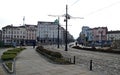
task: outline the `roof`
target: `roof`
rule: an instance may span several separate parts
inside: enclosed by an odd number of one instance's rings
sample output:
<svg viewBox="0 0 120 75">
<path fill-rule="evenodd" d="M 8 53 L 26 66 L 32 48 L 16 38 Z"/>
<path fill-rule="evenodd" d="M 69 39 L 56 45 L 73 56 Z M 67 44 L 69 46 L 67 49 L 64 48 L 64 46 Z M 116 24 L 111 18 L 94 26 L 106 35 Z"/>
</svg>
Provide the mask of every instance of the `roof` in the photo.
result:
<svg viewBox="0 0 120 75">
<path fill-rule="evenodd" d="M 37 25 L 27 24 L 24 25 L 27 26 L 33 26 L 37 27 Z"/>
<path fill-rule="evenodd" d="M 1 29 L 10 28 L 25 28 L 25 26 L 18 26 L 8 25 L 4 27 Z"/>
<path fill-rule="evenodd" d="M 97 29 L 102 28 L 103 29 L 107 29 L 107 27 L 97 27 L 92 29 Z"/>
<path fill-rule="evenodd" d="M 39 24 L 48 25 L 59 25 L 54 22 L 48 22 L 42 21 L 38 21 L 38 26 Z"/>
<path fill-rule="evenodd" d="M 120 31 L 108 31 L 107 34 L 115 34 L 120 33 Z"/>
</svg>

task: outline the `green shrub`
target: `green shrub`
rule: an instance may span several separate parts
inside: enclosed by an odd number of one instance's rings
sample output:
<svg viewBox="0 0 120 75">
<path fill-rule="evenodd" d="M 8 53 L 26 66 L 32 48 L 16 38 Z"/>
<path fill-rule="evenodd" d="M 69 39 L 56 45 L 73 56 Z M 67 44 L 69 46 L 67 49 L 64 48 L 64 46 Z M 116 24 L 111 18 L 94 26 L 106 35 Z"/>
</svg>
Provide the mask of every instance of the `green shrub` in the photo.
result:
<svg viewBox="0 0 120 75">
<path fill-rule="evenodd" d="M 13 54 L 17 55 L 18 52 L 12 51 L 7 51 L 2 54 Z"/>
<path fill-rule="evenodd" d="M 25 49 L 26 48 L 13 48 L 15 49 L 7 50 L 6 53 L 5 51 L 1 57 L 2 60 L 12 60 L 16 57 L 18 53 Z"/>
<path fill-rule="evenodd" d="M 62 54 L 58 52 L 52 52 L 50 55 L 57 58 L 62 58 Z"/>
<path fill-rule="evenodd" d="M 12 62 L 5 62 L 5 64 L 11 71 L 12 69 Z"/>
<path fill-rule="evenodd" d="M 57 58 L 59 59 L 55 59 L 54 61 L 61 64 L 68 64 L 72 63 L 62 58 Z"/>
<path fill-rule="evenodd" d="M 36 49 L 36 51 L 50 59 L 55 62 L 61 64 L 70 64 L 70 62 L 64 59 L 63 58 L 62 54 L 58 52 L 51 51 L 43 48 L 42 46 L 38 46 Z"/>
<path fill-rule="evenodd" d="M 1 57 L 2 60 L 12 60 L 17 56 L 14 54 L 3 54 Z"/>
<path fill-rule="evenodd" d="M 37 50 L 41 50 L 44 49 L 43 46 L 39 46 L 35 49 Z"/>
<path fill-rule="evenodd" d="M 62 54 L 58 52 L 54 52 L 43 48 L 42 46 L 38 46 L 36 49 L 36 51 L 40 52 L 38 51 L 40 51 L 53 57 L 60 58 L 62 58 Z"/>
</svg>

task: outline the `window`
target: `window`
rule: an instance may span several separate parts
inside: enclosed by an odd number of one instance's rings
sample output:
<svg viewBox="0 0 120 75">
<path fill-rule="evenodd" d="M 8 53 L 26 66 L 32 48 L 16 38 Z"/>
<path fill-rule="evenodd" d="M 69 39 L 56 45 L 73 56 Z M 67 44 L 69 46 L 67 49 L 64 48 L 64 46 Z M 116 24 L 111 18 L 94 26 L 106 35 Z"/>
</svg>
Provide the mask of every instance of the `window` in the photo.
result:
<svg viewBox="0 0 120 75">
<path fill-rule="evenodd" d="M 14 35 L 14 38 L 16 38 L 16 35 Z"/>
<path fill-rule="evenodd" d="M 10 34 L 10 30 L 8 33 Z"/>
<path fill-rule="evenodd" d="M 16 31 L 14 31 L 14 34 L 16 34 Z"/>
</svg>

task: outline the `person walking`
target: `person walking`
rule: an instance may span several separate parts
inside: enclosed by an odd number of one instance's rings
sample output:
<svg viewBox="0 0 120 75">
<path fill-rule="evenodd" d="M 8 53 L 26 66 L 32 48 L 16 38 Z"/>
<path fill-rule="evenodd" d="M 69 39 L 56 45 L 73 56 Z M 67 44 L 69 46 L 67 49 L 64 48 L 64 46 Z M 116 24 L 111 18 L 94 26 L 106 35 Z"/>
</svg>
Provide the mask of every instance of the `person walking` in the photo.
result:
<svg viewBox="0 0 120 75">
<path fill-rule="evenodd" d="M 33 42 L 33 48 L 35 48 L 35 42 Z"/>
</svg>

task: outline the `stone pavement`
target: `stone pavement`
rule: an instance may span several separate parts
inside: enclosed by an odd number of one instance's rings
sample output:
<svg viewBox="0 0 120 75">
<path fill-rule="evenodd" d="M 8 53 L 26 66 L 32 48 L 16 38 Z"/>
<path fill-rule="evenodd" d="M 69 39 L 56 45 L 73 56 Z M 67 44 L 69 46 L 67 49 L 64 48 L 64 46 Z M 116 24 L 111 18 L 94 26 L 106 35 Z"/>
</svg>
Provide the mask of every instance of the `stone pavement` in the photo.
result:
<svg viewBox="0 0 120 75">
<path fill-rule="evenodd" d="M 88 70 L 77 65 L 64 65 L 54 64 L 50 62 L 43 56 L 37 53 L 33 48 L 29 46 L 28 48 L 27 46 L 27 49 L 23 51 L 17 56 L 16 65 L 16 75 L 102 75 L 104 74 L 99 74 L 95 72 L 91 71 Z"/>
<path fill-rule="evenodd" d="M 3 69 L 1 64 L 0 67 L 0 75 L 6 75 L 6 74 Z"/>
<path fill-rule="evenodd" d="M 57 46 L 46 45 L 45 47 L 44 45 L 44 48 L 55 51 L 62 53 L 62 54 L 66 59 L 66 57 L 68 58 L 72 58 L 73 61 L 73 56 L 76 56 L 76 65 L 77 65 L 84 68 L 89 69 L 90 61 L 91 60 L 93 60 L 93 72 L 95 72 L 104 73 L 101 75 L 120 75 L 120 55 L 118 54 L 105 53 L 101 52 L 97 52 L 91 51 L 81 50 L 70 48 L 68 48 L 68 52 L 67 50 L 66 52 L 64 46 L 59 48 L 58 50 Z"/>
</svg>

